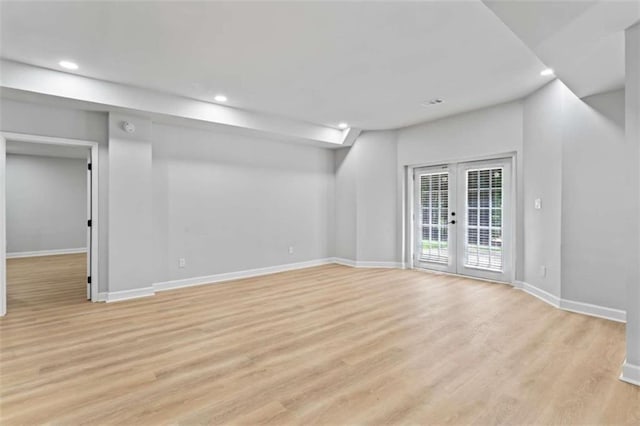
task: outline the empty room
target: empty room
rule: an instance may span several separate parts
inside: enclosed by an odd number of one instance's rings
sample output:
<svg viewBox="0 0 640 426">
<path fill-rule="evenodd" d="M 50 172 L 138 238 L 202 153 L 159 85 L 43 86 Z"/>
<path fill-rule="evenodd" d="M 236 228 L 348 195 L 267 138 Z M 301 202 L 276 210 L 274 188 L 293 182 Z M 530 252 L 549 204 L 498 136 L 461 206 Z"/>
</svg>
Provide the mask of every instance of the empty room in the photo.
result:
<svg viewBox="0 0 640 426">
<path fill-rule="evenodd" d="M 461 425 L 640 424 L 640 0 L 542 1 L 0 1 L 0 6 L 0 424 L 5 425 L 149 425 L 182 424 Z"/>
</svg>

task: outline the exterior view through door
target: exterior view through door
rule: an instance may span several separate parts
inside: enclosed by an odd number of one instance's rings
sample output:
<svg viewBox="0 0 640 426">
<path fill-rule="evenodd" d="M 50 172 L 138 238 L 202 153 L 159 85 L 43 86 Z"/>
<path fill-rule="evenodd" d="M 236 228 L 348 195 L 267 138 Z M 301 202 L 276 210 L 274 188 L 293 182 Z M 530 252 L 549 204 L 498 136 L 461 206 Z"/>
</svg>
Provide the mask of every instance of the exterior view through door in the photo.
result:
<svg viewBox="0 0 640 426">
<path fill-rule="evenodd" d="M 511 197 L 512 179 L 511 158 L 494 160 L 460 163 L 414 169 L 414 267 L 436 270 L 504 282 L 512 282 L 512 256 Z"/>
</svg>

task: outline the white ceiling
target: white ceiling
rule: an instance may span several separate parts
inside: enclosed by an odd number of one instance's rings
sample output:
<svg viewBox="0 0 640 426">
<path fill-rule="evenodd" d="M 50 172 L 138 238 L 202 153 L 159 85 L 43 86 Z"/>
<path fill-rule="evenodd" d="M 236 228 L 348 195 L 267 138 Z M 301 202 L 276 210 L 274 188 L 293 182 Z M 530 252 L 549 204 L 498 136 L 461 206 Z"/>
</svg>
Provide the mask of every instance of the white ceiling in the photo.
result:
<svg viewBox="0 0 640 426">
<path fill-rule="evenodd" d="M 67 146 L 26 142 L 19 142 L 8 140 L 6 143 L 6 152 L 10 154 L 29 155 L 51 157 L 70 158 L 87 160 L 90 152 L 89 148 L 77 146 Z"/>
<path fill-rule="evenodd" d="M 623 87 L 625 78 L 625 52 L 624 29 L 632 25 L 640 19 L 640 0 L 592 1 L 546 1 L 528 0 L 522 1 L 484 0 L 484 2 L 538 57 L 555 70 L 557 76 L 579 97 L 583 97 Z"/>
<path fill-rule="evenodd" d="M 395 128 L 521 97 L 540 87 L 552 78 L 538 75 L 544 65 L 528 47 L 482 2 L 251 2 L 2 2 L 0 14 L 0 55 L 6 59 L 58 70 L 58 60 L 69 59 L 79 63 L 81 75 L 163 91 L 209 102 L 217 92 L 227 94 L 231 106 L 274 114 L 329 126 L 345 120 L 352 126 L 367 129 Z M 422 103 L 433 98 L 444 98 L 444 104 L 425 107 Z M 534 37 L 544 37 L 532 28 Z"/>
</svg>

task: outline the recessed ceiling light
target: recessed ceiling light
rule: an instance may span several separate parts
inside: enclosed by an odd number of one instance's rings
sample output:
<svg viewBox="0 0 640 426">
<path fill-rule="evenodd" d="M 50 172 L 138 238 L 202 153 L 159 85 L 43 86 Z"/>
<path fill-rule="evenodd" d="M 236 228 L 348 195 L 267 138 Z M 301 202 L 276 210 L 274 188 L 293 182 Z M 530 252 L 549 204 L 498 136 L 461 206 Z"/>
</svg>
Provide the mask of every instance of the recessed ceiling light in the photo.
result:
<svg viewBox="0 0 640 426">
<path fill-rule="evenodd" d="M 549 76 L 554 74 L 554 73 L 553 69 L 549 68 L 547 68 L 540 72 L 540 75 L 543 76 Z"/>
<path fill-rule="evenodd" d="M 349 127 L 347 122 L 342 122 L 338 124 L 338 127 L 341 129 L 345 129 Z"/>
<path fill-rule="evenodd" d="M 217 102 L 226 102 L 228 100 L 226 96 L 221 94 L 214 96 L 214 100 Z"/>
<path fill-rule="evenodd" d="M 63 60 L 59 62 L 59 65 L 64 68 L 72 70 L 76 70 L 80 67 L 75 63 L 70 61 L 64 60 Z"/>
</svg>

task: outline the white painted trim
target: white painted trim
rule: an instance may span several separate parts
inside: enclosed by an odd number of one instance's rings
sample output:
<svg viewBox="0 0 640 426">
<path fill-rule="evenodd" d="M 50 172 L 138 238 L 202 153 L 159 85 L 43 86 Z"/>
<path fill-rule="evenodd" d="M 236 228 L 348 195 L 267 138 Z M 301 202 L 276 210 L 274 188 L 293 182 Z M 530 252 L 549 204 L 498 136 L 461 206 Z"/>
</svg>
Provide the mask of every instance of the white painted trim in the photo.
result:
<svg viewBox="0 0 640 426">
<path fill-rule="evenodd" d="M 574 301 L 558 297 L 546 291 L 525 282 L 519 281 L 514 281 L 513 284 L 514 287 L 534 296 L 547 303 L 557 308 L 567 311 L 624 323 L 626 322 L 626 311 L 587 303 Z"/>
<path fill-rule="evenodd" d="M 155 294 L 154 288 L 151 286 L 149 287 L 121 291 L 111 292 L 99 293 L 97 299 L 108 303 L 113 302 L 122 301 L 140 298 L 145 297 L 154 296 Z"/>
<path fill-rule="evenodd" d="M 517 289 L 523 289 L 525 283 L 522 281 L 515 280 L 512 282 L 512 286 Z"/>
<path fill-rule="evenodd" d="M 339 264 L 340 265 L 352 267 L 356 267 L 356 261 L 349 259 L 343 258 L 339 258 L 335 257 L 337 258 L 333 258 L 333 263 Z"/>
<path fill-rule="evenodd" d="M 522 282 L 521 290 L 557 308 L 560 308 L 560 298 L 548 292 L 530 284 L 525 282 Z"/>
<path fill-rule="evenodd" d="M 619 322 L 626 323 L 626 311 L 582 302 L 573 301 L 561 298 L 560 303 L 560 308 L 566 311 L 574 312 Z"/>
<path fill-rule="evenodd" d="M 72 248 L 70 249 L 60 249 L 46 250 L 36 251 L 18 252 L 6 253 L 6 259 L 18 258 L 33 257 L 45 256 L 60 255 L 71 254 L 86 253 L 88 248 Z"/>
<path fill-rule="evenodd" d="M 224 273 L 169 281 L 154 283 L 152 288 L 156 291 L 163 291 L 187 287 L 218 283 L 240 279 L 260 276 L 312 267 L 334 263 L 332 258 L 321 259 L 281 265 L 252 269 L 248 270 Z"/>
<path fill-rule="evenodd" d="M 358 268 L 385 268 L 404 269 L 405 267 L 404 263 L 400 262 L 378 261 L 355 261 L 350 259 L 342 258 L 333 258 L 333 263 L 339 264 L 344 266 L 348 266 Z"/>
<path fill-rule="evenodd" d="M 91 153 L 92 171 L 92 196 L 91 256 L 92 283 L 91 281 L 92 302 L 98 301 L 99 278 L 99 210 L 98 206 L 99 200 L 99 143 L 94 141 L 64 138 L 8 132 L 0 132 L 0 158 L 5 159 L 6 155 L 6 140 L 21 142 L 56 145 L 67 145 L 88 147 Z M 0 215 L 0 225 L 3 231 L 1 236 L 0 263 L 5 264 L 6 260 L 6 232 L 4 232 L 6 225 L 5 185 L 0 185 L 0 207 L 3 211 Z M 0 270 L 0 315 L 5 315 L 7 311 L 6 302 L 6 273 L 4 266 Z M 4 182 L 4 164 L 2 170 Z"/>
<path fill-rule="evenodd" d="M 620 377 L 620 380 L 624 381 L 633 385 L 640 386 L 640 366 L 631 364 L 625 360 L 622 369 L 622 373 Z"/>
</svg>

